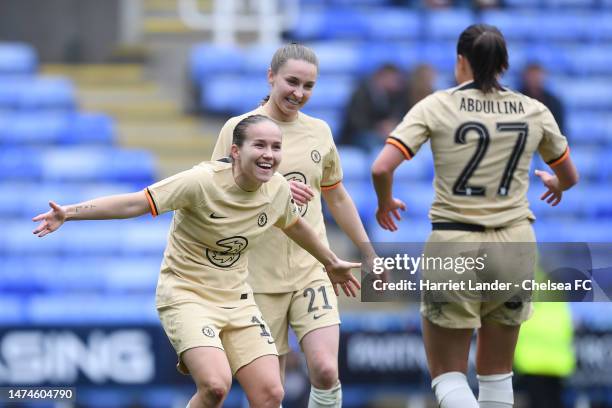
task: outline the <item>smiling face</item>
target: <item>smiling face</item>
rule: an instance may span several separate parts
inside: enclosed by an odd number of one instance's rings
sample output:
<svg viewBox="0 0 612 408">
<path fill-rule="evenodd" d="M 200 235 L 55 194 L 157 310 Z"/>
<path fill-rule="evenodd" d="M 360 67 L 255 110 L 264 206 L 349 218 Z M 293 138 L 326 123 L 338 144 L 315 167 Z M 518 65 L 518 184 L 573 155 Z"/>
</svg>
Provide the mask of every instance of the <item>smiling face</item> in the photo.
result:
<svg viewBox="0 0 612 408">
<path fill-rule="evenodd" d="M 266 103 L 265 107 L 269 115 L 275 119 L 282 121 L 291 121 L 297 116 L 297 112 L 304 106 L 311 96 L 317 77 L 317 68 L 315 64 L 303 60 L 293 59 L 289 59 L 286 63 L 281 66 L 275 74 L 272 70 L 268 70 L 268 81 L 271 86 L 270 100 Z"/>
<path fill-rule="evenodd" d="M 247 191 L 253 191 L 260 187 L 262 183 L 268 182 L 277 169 L 281 161 L 282 134 L 280 129 L 275 123 L 270 120 L 263 120 L 263 121 L 249 125 L 245 132 L 245 138 L 241 146 L 233 144 L 231 148 L 231 155 L 234 163 L 233 170 L 236 183 L 243 189 Z"/>
</svg>

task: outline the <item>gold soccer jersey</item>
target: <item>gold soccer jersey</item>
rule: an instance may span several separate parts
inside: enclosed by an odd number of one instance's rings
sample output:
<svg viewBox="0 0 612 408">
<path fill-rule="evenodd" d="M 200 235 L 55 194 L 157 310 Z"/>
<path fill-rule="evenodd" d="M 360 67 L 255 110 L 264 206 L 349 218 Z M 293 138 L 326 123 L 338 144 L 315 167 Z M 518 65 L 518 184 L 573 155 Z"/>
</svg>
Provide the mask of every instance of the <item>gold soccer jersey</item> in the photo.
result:
<svg viewBox="0 0 612 408">
<path fill-rule="evenodd" d="M 476 88 L 472 81 L 453 88 L 434 93 L 415 105 L 406 115 L 403 120 L 391 133 L 387 141 L 399 149 L 408 160 L 415 155 L 426 141 L 430 139 L 435 165 L 435 198 L 430 211 L 432 222 L 461 222 L 481 225 L 485 227 L 503 227 L 525 219 L 535 220 L 526 197 L 529 181 L 529 170 L 533 154 L 537 150 L 545 162 L 553 167 L 568 157 L 569 151 L 566 138 L 562 135 L 551 113 L 542 103 L 516 92 L 506 89 L 485 94 Z"/>
<path fill-rule="evenodd" d="M 204 162 L 190 169 L 151 185 L 145 191 L 150 202 L 152 215 L 156 215 L 174 210 L 174 213 L 157 288 L 157 307 L 188 301 L 207 301 L 228 306 L 238 303 L 251 291 L 247 283 L 247 264 L 246 253 L 263 234 L 274 225 L 284 229 L 298 220 L 298 213 L 291 197 L 288 184 L 278 172 L 257 190 L 252 192 L 242 190 L 234 181 L 231 164 L 222 162 Z"/>
<path fill-rule="evenodd" d="M 321 190 L 333 188 L 341 182 L 342 172 L 340 161 L 329 127 L 324 121 L 311 117 L 300 112 L 297 119 L 291 122 L 274 122 L 281 128 L 283 136 L 282 147 L 282 160 L 278 171 L 284 175 L 287 180 L 297 180 L 309 185 L 315 193 L 313 199 L 305 205 L 298 208 L 300 214 L 315 231 L 322 242 L 328 246 L 321 204 Z M 270 229 L 249 257 L 249 282 L 256 293 L 281 293 L 293 291 L 303 288 L 310 282 L 322 277 L 327 279 L 321 264 L 313 257 L 278 230 Z M 231 148 L 233 129 L 241 119 L 254 114 L 265 114 L 264 110 L 260 107 L 255 110 L 240 116 L 229 119 L 223 127 L 211 158 L 216 159 L 228 156 Z"/>
</svg>

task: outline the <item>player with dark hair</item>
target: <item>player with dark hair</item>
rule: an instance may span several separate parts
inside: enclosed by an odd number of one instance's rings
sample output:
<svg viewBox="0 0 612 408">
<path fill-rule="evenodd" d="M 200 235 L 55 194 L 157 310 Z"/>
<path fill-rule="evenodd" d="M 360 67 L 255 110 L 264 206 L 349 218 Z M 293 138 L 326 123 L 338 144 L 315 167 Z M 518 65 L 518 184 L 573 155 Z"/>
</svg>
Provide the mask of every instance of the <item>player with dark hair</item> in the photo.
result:
<svg viewBox="0 0 612 408">
<path fill-rule="evenodd" d="M 540 170 L 535 171 L 547 189 L 541 198 L 554 207 L 561 201 L 563 192 L 578 182 L 578 174 L 570 158 L 568 145 L 549 110 L 540 102 L 500 86 L 498 79 L 508 67 L 508 56 L 504 38 L 497 28 L 479 23 L 464 30 L 458 39 L 455 72 L 458 87 L 434 93 L 415 105 L 391 134 L 372 168 L 374 183 L 378 198 L 377 220 L 383 228 L 393 231 L 406 205 L 392 196 L 393 172 L 405 160 L 410 160 L 427 140 L 431 141 L 435 170 L 435 198 L 430 211 L 432 230 L 425 249 L 425 255 L 435 255 L 450 243 L 469 243 L 478 251 L 492 243 L 502 244 L 502 253 L 479 277 L 493 280 L 515 275 L 532 278 L 535 259 L 535 236 L 531 225 L 535 218 L 526 197 L 531 159 L 537 150 L 555 174 Z M 489 301 L 440 301 L 425 290 L 421 305 L 423 335 L 433 389 L 440 408 L 459 407 L 503 408 L 513 406 L 512 371 L 513 356 L 520 325 L 532 313 L 529 301 L 500 299 Z M 476 363 L 479 385 L 478 403 L 469 387 L 466 378 L 469 348 L 474 329 L 478 335 Z M 454 272 L 423 269 L 421 278 L 441 281 L 458 277 Z M 518 247 L 507 243 L 528 243 Z"/>
<path fill-rule="evenodd" d="M 283 396 L 277 353 L 274 340 L 254 300 L 252 290 L 246 281 L 248 275 L 246 253 L 273 225 L 318 259 L 323 265 L 334 285 L 341 285 L 347 294 L 359 289 L 359 282 L 350 274 L 350 269 L 361 265 L 340 260 L 319 240 L 318 235 L 299 215 L 286 180 L 276 172 L 281 160 L 282 135 L 278 126 L 265 116 L 257 115 L 243 118 L 234 129 L 230 155 L 232 160 L 200 163 L 191 169 L 162 180 L 139 192 L 98 198 L 80 204 L 60 206 L 50 201 L 51 210 L 32 219 L 41 222 L 33 232 L 42 237 L 58 229 L 65 221 L 133 218 L 150 212 L 153 216 L 175 210 L 161 269 L 156 294 L 156 304 L 162 325 L 179 357 L 177 367 L 182 373 L 191 375 L 198 389 L 189 404 L 189 408 L 220 407 L 229 392 L 233 373 L 244 390 L 252 407 L 278 408 Z"/>
<path fill-rule="evenodd" d="M 318 60 L 313 51 L 300 44 L 288 44 L 278 49 L 273 56 L 267 76 L 271 91 L 262 105 L 250 112 L 228 120 L 221 130 L 212 158 L 217 159 L 227 156 L 230 151 L 232 130 L 243 117 L 254 114 L 262 114 L 272 119 L 283 131 L 283 162 L 278 170 L 290 181 L 293 196 L 298 204 L 301 217 L 317 231 L 317 237 L 328 246 L 322 210 L 321 197 L 325 200 L 332 215 L 340 227 L 356 245 L 361 246 L 366 257 L 373 257 L 367 235 L 352 200 L 342 185 L 342 171 L 339 158 L 329 126 L 323 121 L 302 113 L 301 109 L 308 102 L 316 83 L 318 71 Z M 332 293 L 329 279 L 324 273 L 319 261 L 274 230 L 270 230 L 257 248 L 251 252 L 249 260 L 249 282 L 253 288 L 256 301 L 277 342 L 281 365 L 281 373 L 284 372 L 286 354 L 290 351 L 288 340 L 288 327 L 294 330 L 306 357 L 311 385 L 309 407 L 341 407 L 342 396 L 338 374 L 339 316 L 336 296 Z"/>
</svg>

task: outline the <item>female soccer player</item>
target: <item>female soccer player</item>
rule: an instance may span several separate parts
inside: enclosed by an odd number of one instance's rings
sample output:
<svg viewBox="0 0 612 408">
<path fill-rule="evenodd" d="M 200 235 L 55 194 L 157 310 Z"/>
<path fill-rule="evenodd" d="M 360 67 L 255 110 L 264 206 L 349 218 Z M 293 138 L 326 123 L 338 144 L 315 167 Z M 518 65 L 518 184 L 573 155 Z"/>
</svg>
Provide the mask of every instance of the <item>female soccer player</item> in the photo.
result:
<svg viewBox="0 0 612 408">
<path fill-rule="evenodd" d="M 272 121 L 261 115 L 245 117 L 234 128 L 230 162 L 206 162 L 154 184 L 140 192 L 98 198 L 81 204 L 62 206 L 50 202 L 51 210 L 32 219 L 41 222 L 33 232 L 41 237 L 56 230 L 67 220 L 132 218 L 150 212 L 154 216 L 169 211 L 175 211 L 157 287 L 156 302 L 162 325 L 179 357 L 178 371 L 191 374 L 198 389 L 189 404 L 190 408 L 221 406 L 230 388 L 233 373 L 239 381 L 248 396 L 250 406 L 278 408 L 283 395 L 275 343 L 254 301 L 252 291 L 246 282 L 247 272 L 246 252 L 274 225 L 321 261 L 334 284 L 340 285 L 348 295 L 359 288 L 359 282 L 350 274 L 350 269 L 361 265 L 340 260 L 321 242 L 313 229 L 299 217 L 286 180 L 275 172 L 281 160 L 281 130 Z"/>
<path fill-rule="evenodd" d="M 555 207 L 561 200 L 562 193 L 577 182 L 578 174 L 570 158 L 568 145 L 548 109 L 537 101 L 500 86 L 498 79 L 509 66 L 505 40 L 497 28 L 479 23 L 466 28 L 458 39 L 455 75 L 459 86 L 430 95 L 413 107 L 390 135 L 385 146 L 371 169 L 378 198 L 377 220 L 384 229 L 397 231 L 395 220 L 400 220 L 399 210 L 405 210 L 405 204 L 392 196 L 393 172 L 402 161 L 411 159 L 426 141 L 430 139 L 435 165 L 435 198 L 431 208 L 432 232 L 428 239 L 425 255 L 435 252 L 436 243 L 533 243 L 521 246 L 503 245 L 508 252 L 497 258 L 495 266 L 485 270 L 486 278 L 493 279 L 518 273 L 533 276 L 535 238 L 531 225 L 534 220 L 526 196 L 531 158 L 537 150 L 556 175 L 540 170 L 535 172 L 548 190 L 540 198 Z M 512 361 L 520 324 L 529 317 L 531 304 L 522 301 L 458 302 L 441 302 L 433 300 L 426 291 L 422 299 L 421 311 L 423 335 L 433 389 L 440 407 L 462 407 L 504 408 L 513 406 Z M 478 403 L 469 387 L 466 378 L 469 347 L 474 328 L 478 330 L 476 365 L 479 383 Z M 451 279 L 458 276 L 451 272 L 422 270 L 423 279 Z M 516 255 L 516 248 L 526 250 Z"/>
<path fill-rule="evenodd" d="M 284 136 L 283 153 L 284 160 L 278 170 L 291 182 L 292 197 L 300 204 L 299 211 L 303 219 L 317 231 L 317 235 L 323 244 L 328 245 L 322 211 L 321 196 L 326 201 L 332 215 L 338 224 L 354 243 L 362 248 L 365 257 L 373 256 L 366 233 L 353 202 L 341 183 L 342 171 L 339 158 L 329 127 L 324 121 L 308 116 L 300 111 L 312 95 L 318 72 L 318 60 L 313 51 L 299 44 L 288 44 L 275 51 L 267 77 L 271 90 L 264 103 L 253 111 L 228 120 L 222 129 L 213 153 L 213 160 L 225 157 L 230 153 L 231 135 L 237 123 L 246 116 L 254 114 L 266 115 L 281 127 Z M 249 259 L 249 281 L 255 293 L 255 299 L 277 342 L 282 372 L 284 372 L 285 354 L 289 352 L 288 337 L 289 326 L 294 330 L 306 357 L 311 385 L 309 407 L 340 407 L 342 399 L 337 363 L 340 323 L 336 297 L 331 292 L 330 283 L 319 262 L 280 233 L 270 230 Z"/>
</svg>

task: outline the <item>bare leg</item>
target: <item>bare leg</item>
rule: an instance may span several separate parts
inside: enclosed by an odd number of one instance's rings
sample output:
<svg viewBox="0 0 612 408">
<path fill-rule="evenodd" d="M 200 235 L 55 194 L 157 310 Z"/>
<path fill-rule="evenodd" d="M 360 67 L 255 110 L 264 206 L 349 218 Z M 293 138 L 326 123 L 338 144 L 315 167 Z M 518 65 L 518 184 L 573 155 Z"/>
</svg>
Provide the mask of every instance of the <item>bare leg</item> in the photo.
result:
<svg viewBox="0 0 612 408">
<path fill-rule="evenodd" d="M 438 326 L 432 323 L 427 319 L 423 317 L 422 324 L 423 338 L 431 377 L 434 378 L 447 372 L 456 372 L 467 373 L 468 358 L 470 345 L 473 332 L 473 329 L 451 329 Z"/>
<path fill-rule="evenodd" d="M 284 394 L 280 376 L 279 361 L 278 357 L 274 355 L 265 355 L 256 359 L 250 363 L 240 368 L 235 374 L 247 396 L 250 408 L 278 408 L 281 404 Z"/>
<path fill-rule="evenodd" d="M 218 348 L 212 347 L 196 347 L 183 352 L 181 357 L 184 363 L 187 367 L 197 387 L 197 391 L 189 402 L 189 408 L 214 408 L 221 407 L 230 389 L 232 379 L 231 370 L 224 351 Z"/>
<path fill-rule="evenodd" d="M 338 359 L 339 337 L 339 325 L 332 326 L 316 329 L 310 332 L 303 337 L 301 341 L 301 345 L 306 358 L 311 384 L 315 387 L 321 389 L 329 389 L 335 386 L 338 381 Z"/>
<path fill-rule="evenodd" d="M 492 321 L 482 320 L 482 326 L 478 331 L 478 343 L 476 359 L 476 367 L 478 375 L 489 375 L 507 373 L 512 371 L 514 354 L 519 334 L 520 326 L 511 326 L 503 325 Z"/>
</svg>

